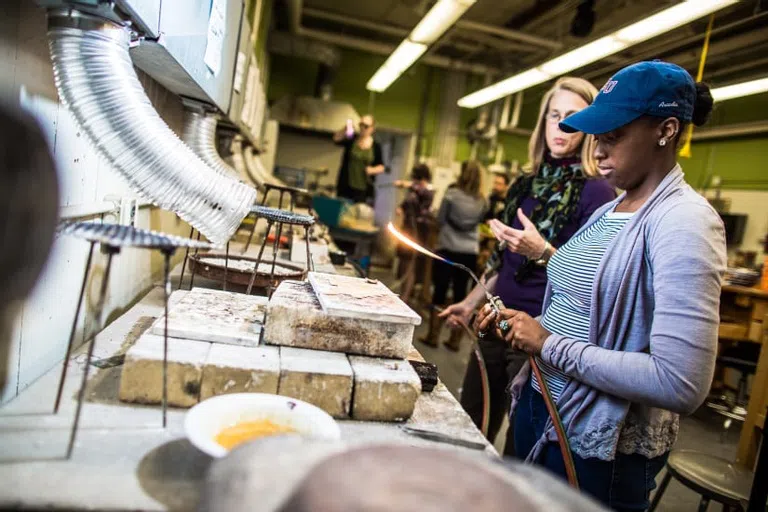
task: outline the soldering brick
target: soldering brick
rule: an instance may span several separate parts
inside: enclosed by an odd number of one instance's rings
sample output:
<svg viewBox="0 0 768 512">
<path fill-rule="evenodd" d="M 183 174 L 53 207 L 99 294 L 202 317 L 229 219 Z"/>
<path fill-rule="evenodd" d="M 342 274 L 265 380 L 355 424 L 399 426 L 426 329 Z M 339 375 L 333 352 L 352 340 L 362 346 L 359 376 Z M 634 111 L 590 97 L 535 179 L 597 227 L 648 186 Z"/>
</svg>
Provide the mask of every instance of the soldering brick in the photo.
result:
<svg viewBox="0 0 768 512">
<path fill-rule="evenodd" d="M 265 346 L 253 347 L 219 344 L 212 344 L 203 371 L 200 399 L 204 400 L 213 396 L 231 393 L 248 393 L 246 392 L 277 394 L 280 371 L 279 356 L 279 348 Z"/>
<path fill-rule="evenodd" d="M 346 355 L 340 353 L 285 347 L 280 347 L 280 376 L 278 394 L 302 400 L 320 408 L 335 418 L 348 418 L 352 401 L 353 375 L 352 369 Z"/>
<path fill-rule="evenodd" d="M 151 404 L 162 404 L 163 375 L 163 337 L 145 332 L 127 352 L 122 371 L 119 394 L 121 401 Z M 168 338 L 167 386 L 168 394 L 168 406 L 189 407 L 196 404 L 199 400 L 202 371 L 212 343 L 173 338 Z"/>
<path fill-rule="evenodd" d="M 413 413 L 415 405 L 421 393 L 421 381 L 410 363 L 405 360 L 384 359 L 358 356 L 350 356 L 349 360 L 354 374 L 354 386 L 352 410 L 352 418 L 357 420 L 370 421 L 403 421 L 408 419 Z"/>
<path fill-rule="evenodd" d="M 264 342 L 268 344 L 363 355 L 397 358 L 405 358 L 411 350 L 414 331 L 413 324 L 342 317 L 329 315 L 322 308 L 311 285 L 307 282 L 283 281 L 272 295 L 267 307 L 267 316 L 264 334 Z"/>
</svg>

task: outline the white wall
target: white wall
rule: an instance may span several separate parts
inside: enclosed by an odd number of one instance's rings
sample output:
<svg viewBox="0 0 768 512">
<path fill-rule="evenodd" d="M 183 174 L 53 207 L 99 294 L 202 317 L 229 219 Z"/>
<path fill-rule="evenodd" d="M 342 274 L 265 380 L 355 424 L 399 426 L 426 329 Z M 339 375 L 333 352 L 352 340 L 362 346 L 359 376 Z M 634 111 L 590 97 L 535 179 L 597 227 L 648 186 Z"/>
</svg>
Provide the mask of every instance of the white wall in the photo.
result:
<svg viewBox="0 0 768 512">
<path fill-rule="evenodd" d="M 37 117 L 46 133 L 58 166 L 62 215 L 116 221 L 120 211 L 95 215 L 87 213 L 113 208 L 110 197 L 129 198 L 134 196 L 119 175 L 95 152 L 76 127 L 70 114 L 58 101 L 47 47 L 45 13 L 32 2 L 21 0 L 5 0 L 0 7 L 0 94 L 6 101 L 19 102 Z M 0 401 L 7 401 L 60 361 L 64 354 L 86 261 L 88 243 L 63 236 L 56 240 L 49 262 L 32 295 L 22 306 L 16 318 L 10 341 L 11 347 L 5 386 Z M 115 317 L 141 295 L 162 273 L 162 257 L 157 253 L 133 249 L 124 251 L 114 260 L 109 285 L 109 296 L 105 310 L 104 320 Z M 151 100 L 162 116 L 177 133 L 181 132 L 183 111 L 179 99 L 147 76 L 140 75 Z M 142 208 L 137 213 L 136 226 L 187 236 L 189 227 L 171 213 L 152 208 Z M 85 323 L 91 330 L 93 321 L 91 310 L 103 275 L 105 258 L 97 252 L 87 290 L 87 298 L 78 328 L 77 342 L 82 342 L 82 328 Z"/>
<path fill-rule="evenodd" d="M 724 190 L 720 193 L 722 199 L 730 200 L 730 213 L 737 214 L 747 214 L 748 218 L 744 236 L 740 246 L 732 248 L 732 251 L 755 251 L 759 255 L 763 255 L 763 243 L 760 241 L 768 235 L 768 191 L 736 190 Z M 706 197 L 713 197 L 715 193 L 707 192 Z"/>
<path fill-rule="evenodd" d="M 274 162 L 274 166 L 285 166 L 300 169 L 304 168 L 317 169 L 328 168 L 329 173 L 319 179 L 320 186 L 329 185 L 335 186 L 342 155 L 342 148 L 334 144 L 330 134 L 326 137 L 319 135 L 307 135 L 294 132 L 286 129 L 280 130 Z M 311 175 L 309 179 L 315 179 Z"/>
</svg>

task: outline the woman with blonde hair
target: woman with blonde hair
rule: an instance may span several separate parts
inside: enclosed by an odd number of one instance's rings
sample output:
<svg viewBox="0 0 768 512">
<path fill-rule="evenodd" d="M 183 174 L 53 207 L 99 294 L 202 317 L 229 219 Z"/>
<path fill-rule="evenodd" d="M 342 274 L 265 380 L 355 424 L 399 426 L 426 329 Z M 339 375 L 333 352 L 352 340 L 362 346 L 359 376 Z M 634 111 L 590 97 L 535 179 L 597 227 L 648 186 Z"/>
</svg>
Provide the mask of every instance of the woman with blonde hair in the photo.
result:
<svg viewBox="0 0 768 512">
<path fill-rule="evenodd" d="M 458 181 L 446 191 L 437 215 L 437 222 L 440 227 L 438 238 L 437 253 L 449 260 L 462 264 L 471 269 L 476 268 L 479 246 L 478 227 L 485 217 L 488 205 L 482 194 L 483 168 L 478 161 L 467 161 L 462 164 L 462 168 Z M 449 286 L 453 288 L 452 295 L 453 301 L 461 301 L 466 297 L 469 278 L 467 273 L 441 261 L 435 261 L 433 269 L 434 292 L 432 298 L 432 312 L 429 325 L 430 331 L 422 340 L 425 344 L 436 347 L 439 343 L 437 336 L 440 320 L 434 311 L 435 306 L 445 306 Z M 451 350 L 458 351 L 461 331 L 454 331 L 444 345 Z"/>
<path fill-rule="evenodd" d="M 486 287 L 501 298 L 506 306 L 537 317 L 541 312 L 547 281 L 546 262 L 556 248 L 567 242 L 600 206 L 615 198 L 614 188 L 598 176 L 594 155 L 595 138 L 581 133 L 565 133 L 558 125 L 563 119 L 589 106 L 597 94 L 596 88 L 586 80 L 573 77 L 562 77 L 542 98 L 538 120 L 529 142 L 528 161 L 521 176 L 509 187 L 504 210 L 498 219 L 490 220 L 491 230 L 500 242 L 498 250 L 490 259 L 483 277 Z M 526 355 L 510 349 L 508 344 L 491 334 L 479 342 L 486 363 L 490 387 L 490 412 L 488 438 L 494 440 L 509 405 L 507 386 L 526 361 Z M 446 308 L 440 315 L 453 330 L 469 324 L 472 314 L 486 300 L 483 289 L 476 286 L 465 299 Z M 480 376 L 475 362 L 470 361 L 463 385 L 462 404 L 478 426 L 482 422 L 483 404 Z M 505 454 L 514 454 L 512 429 L 508 430 Z"/>
</svg>

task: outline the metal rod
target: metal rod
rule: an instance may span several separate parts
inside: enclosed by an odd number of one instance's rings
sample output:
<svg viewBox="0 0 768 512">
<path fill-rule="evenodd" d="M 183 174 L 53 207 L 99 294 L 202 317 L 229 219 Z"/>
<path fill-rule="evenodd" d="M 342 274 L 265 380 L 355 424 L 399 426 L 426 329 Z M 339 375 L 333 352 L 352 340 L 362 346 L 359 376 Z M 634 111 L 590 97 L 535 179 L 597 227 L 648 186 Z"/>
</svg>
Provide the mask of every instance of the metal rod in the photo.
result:
<svg viewBox="0 0 768 512">
<path fill-rule="evenodd" d="M 119 252 L 117 248 L 109 246 L 105 246 L 107 253 L 107 261 L 105 270 L 95 311 L 96 325 L 95 333 L 89 342 L 89 344 L 79 392 L 73 425 L 71 431 L 66 454 L 66 459 L 70 459 L 73 451 L 77 430 L 79 424 L 86 388 L 89 369 L 94 350 L 96 336 L 100 330 L 102 325 L 102 318 L 106 297 L 113 255 Z"/>
<path fill-rule="evenodd" d="M 274 289 L 273 284 L 275 281 L 274 275 L 276 263 L 277 255 L 279 248 L 280 239 L 282 235 L 283 223 L 278 223 L 277 225 L 275 241 L 273 245 L 273 255 L 271 268 L 269 276 L 268 295 L 270 299 Z"/>
<path fill-rule="evenodd" d="M 88 277 L 92 260 L 95 242 L 91 242 L 88 255 L 86 262 L 83 279 L 74 317 L 69 339 L 65 355 L 54 406 L 53 413 L 57 414 L 59 409 L 68 367 L 69 360 L 73 346 L 77 323 L 79 316 L 87 284 Z"/>
<path fill-rule="evenodd" d="M 246 295 L 250 295 L 255 279 L 263 254 L 267 241 L 269 234 L 270 234 L 273 222 L 268 220 L 267 223 L 267 229 L 259 251 L 249 283 L 247 288 Z"/>
<path fill-rule="evenodd" d="M 259 217 L 256 215 L 254 215 L 253 220 L 253 224 L 252 224 L 248 238 L 243 250 L 242 250 L 241 254 L 245 254 L 247 251 L 251 243 Z"/>
<path fill-rule="evenodd" d="M 168 325 L 169 301 L 171 288 L 170 275 L 170 263 L 171 257 L 175 251 L 173 249 L 164 251 L 164 323 L 163 346 L 163 384 L 162 407 L 162 427 L 166 429 L 167 423 L 167 376 L 168 354 Z"/>
<path fill-rule="evenodd" d="M 313 264 L 311 255 L 310 244 L 310 235 L 309 226 L 305 226 L 305 238 L 306 242 L 307 262 L 307 272 L 314 271 Z"/>
<path fill-rule="evenodd" d="M 190 284 L 190 288 L 188 289 L 192 290 L 194 281 L 195 273 L 195 268 L 197 267 L 193 267 L 191 271 Z M 197 256 L 199 252 L 199 248 L 196 247 L 195 250 L 194 256 Z M 197 237 L 197 239 L 199 242 L 201 234 L 198 230 Z M 200 263 L 197 260 L 196 263 Z"/>
<path fill-rule="evenodd" d="M 187 262 L 189 255 L 190 248 L 188 246 L 185 251 L 185 254 L 182 266 L 178 289 L 181 289 L 183 282 L 184 275 Z M 191 240 L 193 237 L 195 229 L 193 226 L 190 231 L 189 239 Z"/>
<path fill-rule="evenodd" d="M 225 263 L 224 274 L 223 291 L 227 291 L 228 270 L 229 248 L 229 242 L 226 243 L 225 254 Z"/>
</svg>

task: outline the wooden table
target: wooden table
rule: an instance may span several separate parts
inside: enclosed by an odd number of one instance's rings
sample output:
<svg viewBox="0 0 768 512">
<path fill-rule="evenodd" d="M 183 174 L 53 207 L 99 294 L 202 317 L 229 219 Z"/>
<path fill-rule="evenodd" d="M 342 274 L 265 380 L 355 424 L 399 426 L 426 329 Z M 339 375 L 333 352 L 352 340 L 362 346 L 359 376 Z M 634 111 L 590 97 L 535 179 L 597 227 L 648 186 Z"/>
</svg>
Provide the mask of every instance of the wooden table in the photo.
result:
<svg viewBox="0 0 768 512">
<path fill-rule="evenodd" d="M 768 291 L 758 288 L 733 285 L 724 285 L 722 289 L 721 304 L 721 320 L 719 331 L 721 346 L 730 342 L 744 342 L 761 344 L 761 349 L 755 375 L 752 384 L 751 393 L 747 407 L 747 414 L 741 433 L 736 461 L 751 469 L 754 465 L 760 438 L 759 430 L 765 422 L 765 411 L 768 404 L 768 350 L 764 347 L 768 347 Z"/>
<path fill-rule="evenodd" d="M 737 454 L 737 461 L 750 469 L 754 467 L 761 437 L 761 433 L 766 422 L 766 408 L 768 408 L 768 314 L 763 321 L 762 345 L 754 378 L 752 383 L 751 392 L 747 408 L 747 415 L 741 432 Z"/>
</svg>

